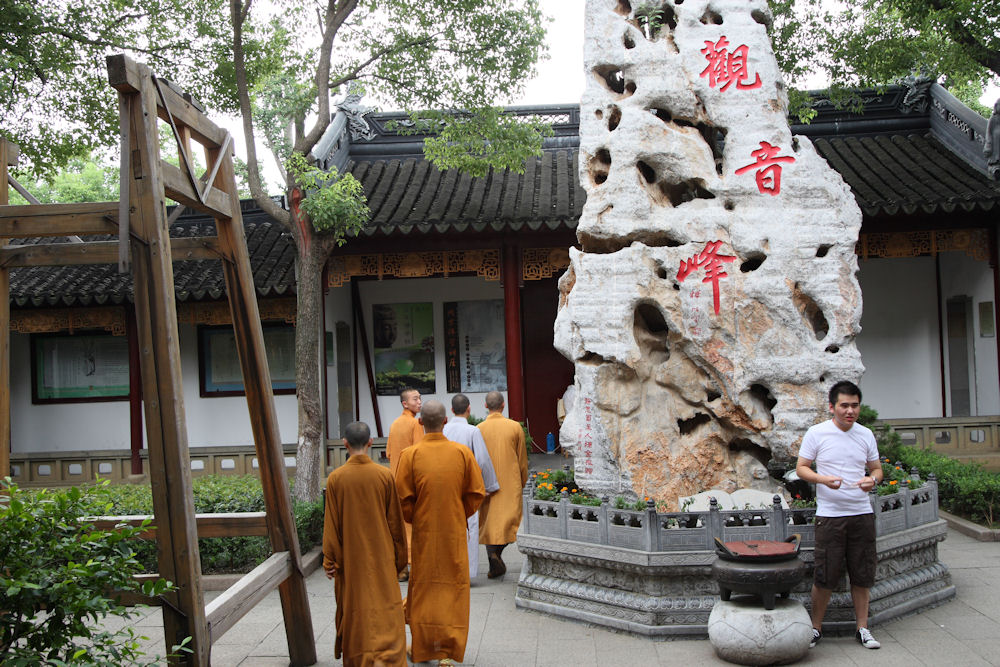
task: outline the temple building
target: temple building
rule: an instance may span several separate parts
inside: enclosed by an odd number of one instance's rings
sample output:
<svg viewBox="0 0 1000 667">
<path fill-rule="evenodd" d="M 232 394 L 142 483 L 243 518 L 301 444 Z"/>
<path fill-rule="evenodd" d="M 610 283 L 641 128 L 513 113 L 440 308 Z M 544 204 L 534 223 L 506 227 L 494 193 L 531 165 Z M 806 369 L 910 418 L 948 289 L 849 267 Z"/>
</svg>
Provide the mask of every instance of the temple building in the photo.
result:
<svg viewBox="0 0 1000 667">
<path fill-rule="evenodd" d="M 509 113 L 540 118 L 553 127 L 541 156 L 527 161 L 523 174 L 496 170 L 481 178 L 436 169 L 422 157 L 422 138 L 392 130 L 406 115 L 368 112 L 356 104 L 341 106 L 314 154 L 321 165 L 351 172 L 364 186 L 372 216 L 366 229 L 330 256 L 324 278 L 326 437 L 339 440 L 341 426 L 360 417 L 382 436 L 399 412 L 398 390 L 407 385 L 444 401 L 460 391 L 471 397 L 474 415 L 485 417 L 484 393 L 499 388 L 505 392 L 509 417 L 526 421 L 536 449 L 545 450 L 549 433 L 558 444 L 557 402 L 573 381 L 573 365 L 552 347 L 558 297 L 557 280 L 567 266 L 585 196 L 580 184 L 578 105 L 515 107 Z M 983 153 L 987 122 L 934 83 L 916 80 L 881 90 L 860 91 L 863 113 L 839 110 L 822 97 L 815 98 L 817 115 L 808 125 L 794 124 L 792 133 L 810 138 L 820 154 L 850 187 L 864 216 L 857 250 L 864 307 L 857 343 L 866 369 L 862 381 L 864 401 L 893 423 L 908 441 L 1000 465 L 1000 383 L 997 216 L 1000 188 Z M 37 481 L 31 460 L 52 460 L 48 475 L 61 478 L 68 474 L 58 461 L 62 452 L 101 452 L 116 476 L 115 461 L 138 460 L 143 442 L 130 281 L 111 265 L 16 269 L 11 272 L 12 469 L 16 480 Z M 196 462 L 198 451 L 252 450 L 252 438 L 219 263 L 188 260 L 174 263 L 189 440 L 195 472 L 240 472 L 240 463 Z M 295 253 L 290 234 L 248 200 L 242 210 L 267 343 L 282 438 L 292 467 L 298 426 L 294 381 Z M 171 226 L 172 236 L 210 236 L 212 219 L 188 212 Z"/>
</svg>

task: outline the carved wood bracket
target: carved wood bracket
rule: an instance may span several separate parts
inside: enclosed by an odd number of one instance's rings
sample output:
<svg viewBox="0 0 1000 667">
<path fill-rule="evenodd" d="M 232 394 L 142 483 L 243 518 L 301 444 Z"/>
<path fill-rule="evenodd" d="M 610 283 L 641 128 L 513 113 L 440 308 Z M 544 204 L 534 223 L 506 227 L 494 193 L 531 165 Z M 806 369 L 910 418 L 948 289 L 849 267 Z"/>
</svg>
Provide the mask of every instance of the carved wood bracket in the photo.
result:
<svg viewBox="0 0 1000 667">
<path fill-rule="evenodd" d="M 561 246 L 556 248 L 526 248 L 522 250 L 522 280 L 538 280 L 551 277 L 569 267 L 569 249 Z"/>
<path fill-rule="evenodd" d="M 394 253 L 334 256 L 329 259 L 327 288 L 339 287 L 354 277 L 385 277 L 408 278 L 442 276 L 447 277 L 453 273 L 473 272 L 486 280 L 495 281 L 500 279 L 500 249 L 475 250 L 432 252 Z"/>
<path fill-rule="evenodd" d="M 989 261 L 989 235 L 987 230 L 982 228 L 961 229 L 861 234 L 856 247 L 856 253 L 860 259 L 875 258 L 897 258 L 929 255 L 933 256 L 940 252 L 960 251 L 979 261 Z"/>
<path fill-rule="evenodd" d="M 114 335 L 121 336 L 125 335 L 125 310 L 121 307 L 87 307 L 83 308 L 66 308 L 35 310 L 12 310 L 10 317 L 10 331 L 21 333 L 46 333 L 92 329 L 103 329 L 109 331 Z"/>
</svg>

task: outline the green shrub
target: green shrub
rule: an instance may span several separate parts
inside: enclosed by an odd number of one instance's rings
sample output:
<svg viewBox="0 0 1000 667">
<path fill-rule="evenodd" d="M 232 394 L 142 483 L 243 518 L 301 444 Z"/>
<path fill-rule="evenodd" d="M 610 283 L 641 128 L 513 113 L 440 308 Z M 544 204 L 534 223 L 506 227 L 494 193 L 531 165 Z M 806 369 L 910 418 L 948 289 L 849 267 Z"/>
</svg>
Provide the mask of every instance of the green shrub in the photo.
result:
<svg viewBox="0 0 1000 667">
<path fill-rule="evenodd" d="M 195 478 L 192 482 L 195 511 L 199 513 L 237 513 L 266 511 L 260 480 L 254 476 L 232 476 L 210 475 Z M 198 540 L 203 573 L 233 573 L 248 572 L 272 554 L 269 539 L 263 535 L 246 537 L 202 538 Z M 118 485 L 100 487 L 99 500 L 90 513 L 118 515 L 153 514 L 151 491 L 148 485 Z M 304 552 L 321 543 L 323 524 L 323 503 L 322 499 L 309 503 L 295 502 L 293 509 L 301 550 Z M 151 540 L 136 540 L 135 545 L 136 557 L 146 572 L 156 572 L 158 568 L 155 542 Z M 97 504 L 107 508 L 98 510 Z"/>
<path fill-rule="evenodd" d="M 899 435 L 886 424 L 876 429 L 876 437 L 881 455 L 894 463 L 889 466 L 883 465 L 883 471 L 887 473 L 887 480 L 895 478 L 901 483 L 911 469 L 916 468 L 924 480 L 932 473 L 937 479 L 939 504 L 945 510 L 991 526 L 997 523 L 1000 503 L 1000 474 L 986 471 L 979 464 L 962 462 L 932 451 L 904 445 Z M 900 470 L 895 469 L 898 461 Z"/>
<path fill-rule="evenodd" d="M 160 658 L 147 658 L 140 648 L 140 638 L 130 626 L 116 631 L 104 629 L 104 622 L 109 616 L 129 620 L 135 613 L 107 596 L 109 591 L 141 592 L 147 595 L 159 595 L 172 587 L 162 580 L 139 583 L 132 576 L 141 570 L 134 548 L 139 541 L 131 538 L 149 526 L 99 530 L 82 519 L 100 506 L 94 487 L 24 492 L 8 479 L 0 481 L 0 656 L 0 664 L 15 666 L 40 665 L 96 665 L 151 664 Z"/>
</svg>

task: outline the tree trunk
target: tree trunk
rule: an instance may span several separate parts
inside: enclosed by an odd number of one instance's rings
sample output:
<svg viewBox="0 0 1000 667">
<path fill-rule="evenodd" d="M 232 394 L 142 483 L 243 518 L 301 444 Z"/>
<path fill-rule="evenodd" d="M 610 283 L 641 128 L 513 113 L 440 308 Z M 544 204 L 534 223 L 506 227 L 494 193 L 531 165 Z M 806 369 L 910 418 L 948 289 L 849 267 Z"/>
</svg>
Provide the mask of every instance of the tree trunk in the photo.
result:
<svg viewBox="0 0 1000 667">
<path fill-rule="evenodd" d="M 323 457 L 325 450 L 321 374 L 325 369 L 322 358 L 323 340 L 322 302 L 324 291 L 321 283 L 324 265 L 334 244 L 332 240 L 316 232 L 297 206 L 292 205 L 292 231 L 298 251 L 296 265 L 297 315 L 295 331 L 296 387 L 298 410 L 298 434 L 295 483 L 293 489 L 293 497 L 299 500 L 310 501 L 317 499 L 322 493 L 325 480 L 325 464 Z M 290 201 L 298 201 L 289 196 Z"/>
</svg>

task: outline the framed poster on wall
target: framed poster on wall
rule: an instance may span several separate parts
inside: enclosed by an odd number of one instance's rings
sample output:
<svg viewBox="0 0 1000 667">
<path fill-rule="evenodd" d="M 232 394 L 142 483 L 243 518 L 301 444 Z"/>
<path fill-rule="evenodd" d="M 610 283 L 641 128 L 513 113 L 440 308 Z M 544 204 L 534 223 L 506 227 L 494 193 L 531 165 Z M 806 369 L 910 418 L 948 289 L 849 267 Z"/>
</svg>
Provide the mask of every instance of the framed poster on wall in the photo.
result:
<svg viewBox="0 0 1000 667">
<path fill-rule="evenodd" d="M 30 338 L 32 375 L 32 403 L 47 403 L 125 400 L 129 395 L 129 365 L 128 338 L 105 332 L 73 333 L 32 334 Z"/>
<path fill-rule="evenodd" d="M 373 304 L 372 322 L 376 394 L 381 395 L 397 395 L 407 386 L 424 393 L 435 393 L 434 336 L 433 307 L 431 302 L 414 303 Z"/>
<path fill-rule="evenodd" d="M 444 313 L 447 380 L 448 393 L 460 392 L 475 393 L 496 390 L 505 391 L 507 387 L 505 349 L 504 304 L 503 299 L 449 302 L 443 304 Z"/>
<path fill-rule="evenodd" d="M 200 395 L 204 397 L 217 396 L 238 396 L 245 395 L 242 372 L 236 347 L 234 329 L 230 326 L 200 326 L 198 331 L 199 373 Z M 292 324 L 262 324 L 266 355 L 274 394 L 293 394 L 295 390 L 295 330 Z"/>
</svg>

